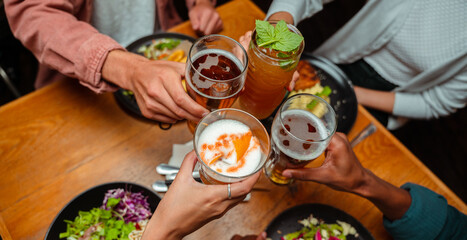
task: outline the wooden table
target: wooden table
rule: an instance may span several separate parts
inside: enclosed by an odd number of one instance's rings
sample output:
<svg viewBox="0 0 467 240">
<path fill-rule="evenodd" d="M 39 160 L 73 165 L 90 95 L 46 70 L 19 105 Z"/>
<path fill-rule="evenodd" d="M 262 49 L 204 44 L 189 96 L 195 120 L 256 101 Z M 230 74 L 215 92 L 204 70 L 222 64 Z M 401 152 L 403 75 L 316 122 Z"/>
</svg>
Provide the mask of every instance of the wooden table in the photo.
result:
<svg viewBox="0 0 467 240">
<path fill-rule="evenodd" d="M 164 178 L 155 172 L 155 167 L 160 163 L 167 162 L 171 154 L 173 144 L 185 143 L 192 138 L 184 122 L 175 125 L 168 131 L 163 131 L 155 124 L 133 118 L 120 109 L 111 93 L 97 95 L 72 81 L 53 84 L 14 101 L 0 108 L 0 233 L 4 239 L 41 239 L 55 216 L 66 203 L 79 193 L 98 184 L 114 181 L 131 181 L 150 187 L 152 182 Z M 229 239 L 235 234 L 256 234 L 263 230 L 272 219 L 283 210 L 302 203 L 323 203 L 342 209 L 355 217 L 365 225 L 377 239 L 390 239 L 382 225 L 382 214 L 369 201 L 354 195 L 335 191 L 322 185 L 306 182 L 297 183 L 298 191 L 293 193 L 286 187 L 275 186 L 263 176 L 253 191 L 252 200 L 233 209 L 222 218 L 212 222 L 190 235 L 186 239 Z M 396 185 L 400 185 L 408 181 L 424 185 L 445 196 L 450 204 L 467 214 L 467 206 L 393 136 L 386 130 L 363 108 L 359 107 L 357 120 L 349 135 L 350 140 L 370 122 L 375 122 L 378 131 L 356 147 L 355 151 L 364 166 L 372 170 L 375 174 Z M 218 11 L 224 21 L 225 30 L 221 33 L 237 39 L 246 31 L 254 28 L 254 19 L 264 19 L 264 13 L 248 0 L 237 0 L 219 7 Z M 171 30 L 194 36 L 187 21 Z"/>
</svg>

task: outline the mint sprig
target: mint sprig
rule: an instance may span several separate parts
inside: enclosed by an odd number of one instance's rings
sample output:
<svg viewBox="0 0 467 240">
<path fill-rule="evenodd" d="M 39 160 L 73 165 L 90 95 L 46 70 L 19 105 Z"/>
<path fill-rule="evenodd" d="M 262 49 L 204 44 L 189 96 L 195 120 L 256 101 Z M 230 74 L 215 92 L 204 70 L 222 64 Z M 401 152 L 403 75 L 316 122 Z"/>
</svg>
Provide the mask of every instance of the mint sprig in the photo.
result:
<svg viewBox="0 0 467 240">
<path fill-rule="evenodd" d="M 278 22 L 275 27 L 266 21 L 256 20 L 256 31 L 257 35 L 256 40 L 259 47 L 263 47 L 270 48 L 280 51 L 289 52 L 294 50 L 298 48 L 303 40 L 303 37 L 293 32 L 289 31 L 286 22 L 282 20 Z"/>
</svg>

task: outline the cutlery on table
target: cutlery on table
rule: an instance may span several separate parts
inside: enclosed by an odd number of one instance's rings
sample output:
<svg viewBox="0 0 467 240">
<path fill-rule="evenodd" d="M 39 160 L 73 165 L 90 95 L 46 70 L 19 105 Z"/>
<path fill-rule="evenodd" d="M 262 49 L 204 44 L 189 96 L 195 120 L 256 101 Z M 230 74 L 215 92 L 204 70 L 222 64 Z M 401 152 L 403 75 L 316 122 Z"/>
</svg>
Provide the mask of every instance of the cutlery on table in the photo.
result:
<svg viewBox="0 0 467 240">
<path fill-rule="evenodd" d="M 351 147 L 353 148 L 359 143 L 366 138 L 372 134 L 376 131 L 376 126 L 372 123 L 371 122 L 350 142 Z"/>
<path fill-rule="evenodd" d="M 173 178 L 172 180 L 158 180 L 153 183 L 152 186 L 153 189 L 158 192 L 167 192 L 169 187 L 172 183 L 173 182 Z M 199 178 L 195 178 L 196 181 L 201 182 L 201 179 Z"/>
<path fill-rule="evenodd" d="M 156 168 L 156 172 L 160 174 L 161 175 L 165 175 L 174 174 L 178 173 L 179 169 L 179 167 L 173 166 L 168 164 L 162 163 L 163 164 L 159 164 Z"/>
</svg>

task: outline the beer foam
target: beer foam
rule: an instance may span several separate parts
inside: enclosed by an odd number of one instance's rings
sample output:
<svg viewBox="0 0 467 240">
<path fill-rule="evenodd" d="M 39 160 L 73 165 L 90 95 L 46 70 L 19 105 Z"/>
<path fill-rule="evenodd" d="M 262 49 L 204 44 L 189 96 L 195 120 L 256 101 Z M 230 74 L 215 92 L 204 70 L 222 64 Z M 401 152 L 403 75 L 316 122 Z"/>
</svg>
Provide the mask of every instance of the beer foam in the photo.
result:
<svg viewBox="0 0 467 240">
<path fill-rule="evenodd" d="M 236 120 L 224 119 L 215 122 L 206 127 L 200 135 L 199 139 L 197 142 L 197 150 L 204 162 L 213 170 L 227 176 L 239 177 L 248 175 L 255 171 L 260 163 L 262 155 L 259 141 L 251 132 L 250 128 L 246 125 Z M 244 136 L 249 134 L 251 135 L 247 148 L 242 158 L 237 160 L 237 153 L 233 142 Z M 210 163 L 215 158 L 219 156 L 219 159 Z"/>
</svg>

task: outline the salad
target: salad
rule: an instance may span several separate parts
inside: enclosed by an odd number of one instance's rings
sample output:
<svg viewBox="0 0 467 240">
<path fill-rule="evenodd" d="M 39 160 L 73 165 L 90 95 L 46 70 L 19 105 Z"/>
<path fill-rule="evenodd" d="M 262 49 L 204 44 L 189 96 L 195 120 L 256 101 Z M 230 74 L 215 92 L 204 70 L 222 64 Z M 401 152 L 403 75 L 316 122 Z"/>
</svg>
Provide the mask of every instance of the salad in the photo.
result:
<svg viewBox="0 0 467 240">
<path fill-rule="evenodd" d="M 108 190 L 104 197 L 102 205 L 98 208 L 94 208 L 89 211 L 79 211 L 78 215 L 73 221 L 69 220 L 64 220 L 67 225 L 67 230 L 59 235 L 59 239 L 76 240 L 82 240 L 86 239 L 93 240 L 112 240 L 116 239 L 131 240 L 136 240 L 140 239 L 145 228 L 152 214 L 147 198 L 140 193 L 134 193 L 120 188 Z"/>
<path fill-rule="evenodd" d="M 297 221 L 304 226 L 301 230 L 295 232 L 289 233 L 281 237 L 281 240 L 346 240 L 347 236 L 351 236 L 358 237 L 358 233 L 356 231 L 354 227 L 347 223 L 342 221 L 337 220 L 335 224 L 328 224 L 323 221 L 320 221 L 311 214 L 308 218 Z"/>
<path fill-rule="evenodd" d="M 188 51 L 192 44 L 190 41 L 186 40 L 175 39 L 169 38 L 163 38 L 159 39 L 152 40 L 151 44 L 141 46 L 136 52 L 143 54 L 147 58 L 153 60 L 164 60 L 180 62 L 186 62 L 186 57 L 184 53 Z"/>
</svg>

